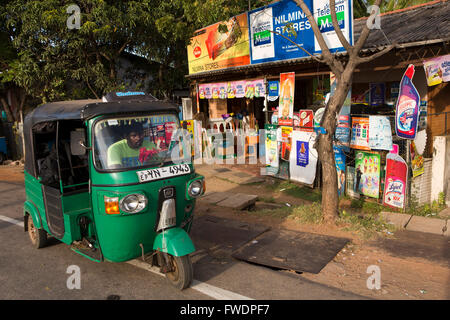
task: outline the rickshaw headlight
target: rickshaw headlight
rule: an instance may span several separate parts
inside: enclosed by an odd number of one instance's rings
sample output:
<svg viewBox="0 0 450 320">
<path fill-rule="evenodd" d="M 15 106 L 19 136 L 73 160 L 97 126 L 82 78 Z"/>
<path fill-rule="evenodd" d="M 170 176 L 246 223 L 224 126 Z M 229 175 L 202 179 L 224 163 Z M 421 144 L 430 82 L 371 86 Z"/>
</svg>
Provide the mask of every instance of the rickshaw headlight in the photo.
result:
<svg viewBox="0 0 450 320">
<path fill-rule="evenodd" d="M 126 196 L 120 200 L 119 206 L 121 210 L 127 213 L 137 213 L 145 209 L 146 206 L 148 201 L 146 196 L 142 194 L 131 194 Z"/>
<path fill-rule="evenodd" d="M 191 197 L 197 197 L 201 195 L 203 191 L 203 181 L 201 180 L 194 180 L 189 186 L 188 191 L 188 195 Z"/>
</svg>

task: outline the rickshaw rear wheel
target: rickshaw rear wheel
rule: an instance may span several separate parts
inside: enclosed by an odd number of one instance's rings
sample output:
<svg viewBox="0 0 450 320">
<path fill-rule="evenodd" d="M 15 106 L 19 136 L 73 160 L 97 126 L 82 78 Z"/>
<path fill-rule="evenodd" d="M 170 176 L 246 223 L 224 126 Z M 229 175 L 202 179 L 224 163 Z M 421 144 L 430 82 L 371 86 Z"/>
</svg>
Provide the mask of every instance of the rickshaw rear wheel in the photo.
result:
<svg viewBox="0 0 450 320">
<path fill-rule="evenodd" d="M 38 249 L 43 247 L 46 245 L 47 241 L 47 234 L 45 230 L 36 228 L 33 222 L 32 216 L 28 216 L 27 222 L 28 226 L 28 233 L 31 241 L 34 247 Z"/>
<path fill-rule="evenodd" d="M 193 279 L 193 269 L 191 260 L 189 255 L 179 257 L 168 255 L 168 261 L 171 272 L 166 272 L 166 277 L 172 285 L 178 289 L 182 290 L 188 287 L 191 283 Z"/>
</svg>

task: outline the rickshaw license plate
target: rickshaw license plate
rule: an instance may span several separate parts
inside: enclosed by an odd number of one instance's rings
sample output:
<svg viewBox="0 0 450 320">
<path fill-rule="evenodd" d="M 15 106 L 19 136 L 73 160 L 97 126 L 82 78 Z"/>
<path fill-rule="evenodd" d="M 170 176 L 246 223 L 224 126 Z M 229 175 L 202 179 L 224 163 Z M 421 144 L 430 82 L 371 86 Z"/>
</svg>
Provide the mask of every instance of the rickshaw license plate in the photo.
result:
<svg viewBox="0 0 450 320">
<path fill-rule="evenodd" d="M 145 170 L 137 172 L 138 177 L 140 182 L 144 182 L 161 179 L 169 177 L 177 176 L 187 174 L 191 172 L 190 166 L 187 164 L 180 164 L 178 165 L 174 165 L 166 167 Z"/>
</svg>

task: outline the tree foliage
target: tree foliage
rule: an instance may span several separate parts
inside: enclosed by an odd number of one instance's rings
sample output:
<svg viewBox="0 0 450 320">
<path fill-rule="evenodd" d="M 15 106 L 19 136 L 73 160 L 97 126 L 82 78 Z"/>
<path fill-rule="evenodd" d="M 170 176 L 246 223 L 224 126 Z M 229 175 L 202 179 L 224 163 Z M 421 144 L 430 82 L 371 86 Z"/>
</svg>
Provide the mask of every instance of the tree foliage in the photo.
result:
<svg viewBox="0 0 450 320">
<path fill-rule="evenodd" d="M 81 0 L 76 2 L 81 12 L 80 29 L 69 29 L 66 22 L 70 15 L 66 10 L 73 0 L 45 0 L 39 1 L 25 0 L 4 1 L 0 13 L 5 26 L 1 31 L 2 37 L 7 37 L 16 55 L 14 59 L 9 59 L 8 68 L 2 73 L 4 81 L 11 81 L 23 88 L 30 95 L 38 98 L 43 102 L 64 99 L 87 97 L 100 97 L 106 92 L 124 88 L 125 84 L 118 75 L 119 59 L 124 52 L 140 55 L 159 67 L 152 70 L 150 75 L 154 80 L 148 90 L 160 97 L 168 97 L 173 89 L 187 85 L 184 75 L 188 73 L 186 47 L 189 42 L 194 30 L 248 10 L 248 0 L 208 0 L 202 1 L 180 0 L 107 1 L 101 0 Z M 252 3 L 252 9 L 268 2 L 259 0 Z M 7 56 L 6 48 L 2 48 L 1 56 Z"/>
<path fill-rule="evenodd" d="M 380 7 L 380 12 L 383 13 L 406 8 L 413 6 L 430 2 L 430 0 L 391 0 L 389 1 L 385 1 Z M 354 14 L 355 18 L 369 16 L 369 11 L 368 13 L 367 8 L 375 3 L 375 0 L 354 0 Z"/>
</svg>

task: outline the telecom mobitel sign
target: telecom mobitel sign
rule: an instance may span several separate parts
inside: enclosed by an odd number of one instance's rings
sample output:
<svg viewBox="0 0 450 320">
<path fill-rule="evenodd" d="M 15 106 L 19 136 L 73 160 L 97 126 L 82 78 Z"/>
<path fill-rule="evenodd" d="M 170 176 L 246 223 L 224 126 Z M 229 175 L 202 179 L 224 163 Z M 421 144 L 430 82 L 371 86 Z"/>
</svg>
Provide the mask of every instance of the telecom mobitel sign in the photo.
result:
<svg viewBox="0 0 450 320">
<path fill-rule="evenodd" d="M 290 41 L 284 38 L 283 36 L 287 37 L 299 45 L 312 54 L 321 52 L 320 46 L 315 38 L 313 31 L 305 13 L 297 5 L 293 0 L 284 0 L 249 12 L 248 16 L 249 22 L 251 61 L 252 64 L 305 57 L 307 54 Z M 329 4 L 329 0 L 305 0 L 305 4 L 309 7 L 315 18 L 324 37 L 325 41 L 332 52 L 344 50 L 336 34 L 332 25 L 331 12 Z M 338 23 L 349 43 L 353 45 L 353 23 L 352 0 L 337 0 L 335 6 Z M 288 25 L 296 31 L 297 35 L 288 34 L 284 27 Z"/>
</svg>

